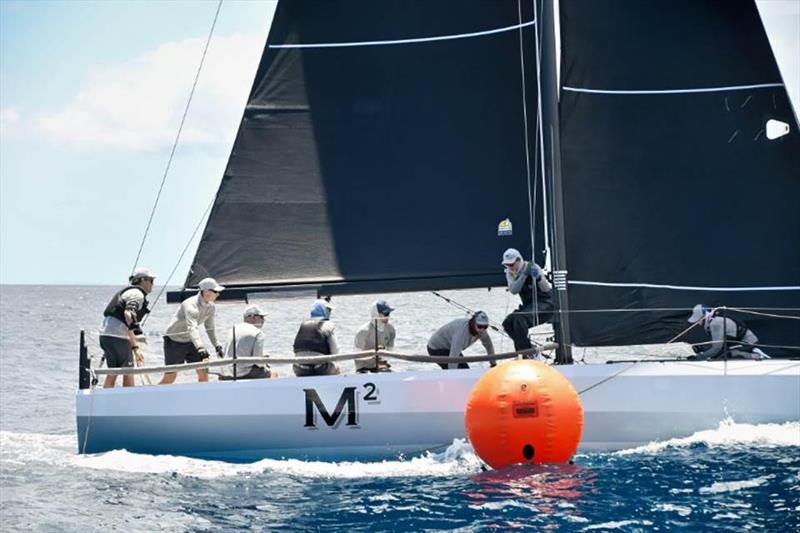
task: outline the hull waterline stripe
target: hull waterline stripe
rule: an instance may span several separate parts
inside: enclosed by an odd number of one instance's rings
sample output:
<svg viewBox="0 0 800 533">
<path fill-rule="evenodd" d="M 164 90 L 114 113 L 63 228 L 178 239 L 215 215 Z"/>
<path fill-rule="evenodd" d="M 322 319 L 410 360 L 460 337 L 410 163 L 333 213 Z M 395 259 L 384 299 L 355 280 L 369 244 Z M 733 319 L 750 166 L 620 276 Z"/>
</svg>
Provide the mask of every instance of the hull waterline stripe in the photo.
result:
<svg viewBox="0 0 800 533">
<path fill-rule="evenodd" d="M 591 89 L 580 88 L 565 86 L 561 87 L 564 91 L 596 94 L 642 95 L 653 94 L 675 94 L 698 93 L 719 92 L 744 90 L 783 87 L 784 83 L 770 83 L 766 84 L 746 85 L 716 87 L 685 89 L 657 90 L 613 90 Z"/>
<path fill-rule="evenodd" d="M 586 281 L 569 280 L 567 284 L 574 285 L 612 287 L 654 288 L 659 289 L 697 291 L 741 292 L 770 291 L 795 291 L 800 290 L 800 286 L 778 286 L 756 287 L 720 287 L 686 286 L 642 283 L 614 283 Z"/>
<path fill-rule="evenodd" d="M 279 49 L 286 48 L 329 48 L 348 47 L 408 44 L 460 39 L 477 37 L 512 31 L 535 24 L 535 20 L 506 27 L 470 33 L 428 37 L 391 40 L 368 41 L 352 42 L 326 43 L 290 44 L 269 44 L 269 48 Z"/>
</svg>

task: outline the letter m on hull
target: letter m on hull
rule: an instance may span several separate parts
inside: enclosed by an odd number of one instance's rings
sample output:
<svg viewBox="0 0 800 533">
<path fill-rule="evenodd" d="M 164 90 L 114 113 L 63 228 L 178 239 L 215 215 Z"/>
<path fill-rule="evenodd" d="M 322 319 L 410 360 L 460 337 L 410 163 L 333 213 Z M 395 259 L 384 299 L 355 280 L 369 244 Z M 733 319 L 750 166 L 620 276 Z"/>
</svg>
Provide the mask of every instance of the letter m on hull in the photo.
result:
<svg viewBox="0 0 800 533">
<path fill-rule="evenodd" d="M 326 424 L 331 427 L 335 427 L 345 408 L 347 409 L 347 426 L 358 426 L 357 418 L 356 395 L 356 387 L 346 387 L 343 391 L 338 401 L 332 414 L 329 413 L 315 389 L 304 389 L 305 395 L 305 423 L 304 427 L 311 428 L 317 428 L 316 423 L 315 410 L 319 412 Z"/>
</svg>

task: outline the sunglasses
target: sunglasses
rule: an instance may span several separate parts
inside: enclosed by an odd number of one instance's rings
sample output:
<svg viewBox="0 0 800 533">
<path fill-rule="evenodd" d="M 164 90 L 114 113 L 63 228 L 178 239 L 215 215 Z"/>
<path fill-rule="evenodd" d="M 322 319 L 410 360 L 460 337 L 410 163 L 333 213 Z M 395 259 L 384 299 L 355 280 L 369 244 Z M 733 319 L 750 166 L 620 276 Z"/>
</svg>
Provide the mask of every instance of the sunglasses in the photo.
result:
<svg viewBox="0 0 800 533">
<path fill-rule="evenodd" d="M 488 329 L 488 326 L 486 325 L 475 325 L 476 329 L 480 329 L 484 330 Z"/>
</svg>

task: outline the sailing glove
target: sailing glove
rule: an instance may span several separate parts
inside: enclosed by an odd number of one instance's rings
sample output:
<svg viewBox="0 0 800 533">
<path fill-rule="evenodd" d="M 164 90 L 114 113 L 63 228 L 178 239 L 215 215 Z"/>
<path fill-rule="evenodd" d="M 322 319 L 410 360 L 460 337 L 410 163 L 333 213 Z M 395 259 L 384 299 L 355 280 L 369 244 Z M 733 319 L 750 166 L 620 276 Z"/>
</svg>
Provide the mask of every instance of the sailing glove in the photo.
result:
<svg viewBox="0 0 800 533">
<path fill-rule="evenodd" d="M 209 355 L 206 349 L 204 348 L 197 349 L 202 361 L 203 360 L 208 359 Z"/>
<path fill-rule="evenodd" d="M 223 349 L 221 345 L 217 345 L 216 347 L 215 345 L 215 350 L 218 357 L 222 358 L 224 357 L 224 353 Z"/>
<path fill-rule="evenodd" d="M 530 263 L 529 272 L 530 276 L 535 280 L 539 279 L 541 275 L 541 272 L 537 265 L 533 263 Z"/>
</svg>

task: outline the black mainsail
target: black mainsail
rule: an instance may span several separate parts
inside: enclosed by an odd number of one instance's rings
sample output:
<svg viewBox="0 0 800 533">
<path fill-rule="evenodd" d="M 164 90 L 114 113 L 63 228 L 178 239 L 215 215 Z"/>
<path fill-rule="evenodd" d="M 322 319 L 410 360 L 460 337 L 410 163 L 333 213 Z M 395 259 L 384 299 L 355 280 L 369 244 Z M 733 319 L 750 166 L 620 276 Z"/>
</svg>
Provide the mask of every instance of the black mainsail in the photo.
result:
<svg viewBox="0 0 800 533">
<path fill-rule="evenodd" d="M 621 345 L 665 342 L 686 327 L 687 309 L 697 304 L 784 310 L 800 308 L 800 137 L 795 117 L 753 0 L 592 0 L 561 0 L 561 157 L 572 342 L 579 345 Z M 766 345 L 800 346 L 800 330 L 796 321 L 746 316 L 747 322 Z M 790 125 L 789 135 L 768 140 L 765 128 L 770 119 Z M 607 309 L 637 312 L 592 312 Z"/>
<path fill-rule="evenodd" d="M 535 189 L 537 94 L 533 7 L 530 2 L 479 0 L 416 0 L 325 2 L 295 0 L 279 3 L 223 180 L 185 285 L 190 288 L 206 275 L 243 292 L 305 285 L 326 294 L 496 286 L 505 283 L 499 263 L 502 250 L 513 245 L 530 257 L 532 248 L 544 248 L 540 205 L 532 221 L 531 204 L 541 204 L 541 192 Z M 498 236 L 498 223 L 506 218 L 512 222 L 512 236 Z"/>
</svg>

